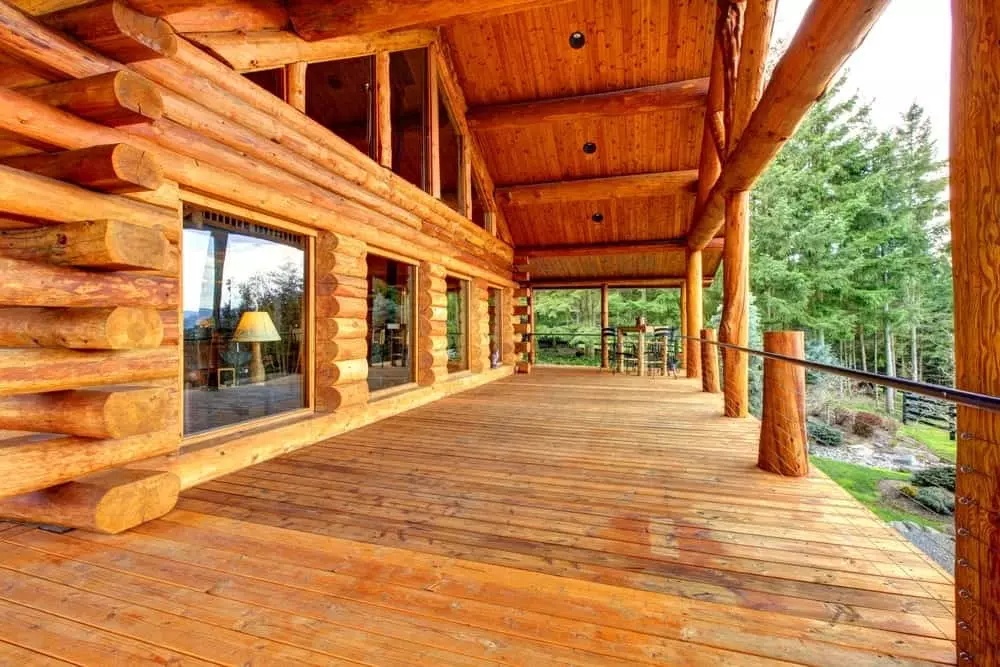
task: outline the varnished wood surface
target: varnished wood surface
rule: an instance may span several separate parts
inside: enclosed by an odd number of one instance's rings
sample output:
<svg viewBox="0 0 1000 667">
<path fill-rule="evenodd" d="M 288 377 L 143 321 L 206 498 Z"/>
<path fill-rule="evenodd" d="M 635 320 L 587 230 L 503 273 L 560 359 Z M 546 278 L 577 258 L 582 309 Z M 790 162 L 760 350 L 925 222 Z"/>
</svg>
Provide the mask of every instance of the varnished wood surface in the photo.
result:
<svg viewBox="0 0 1000 667">
<path fill-rule="evenodd" d="M 475 389 L 189 490 L 172 514 L 122 535 L 53 534 L 0 523 L 0 662 L 51 659 L 88 664 L 149 660 L 237 664 L 563 664 L 772 665 L 910 665 L 954 662 L 951 578 L 817 471 L 802 479 L 785 479 L 756 470 L 756 421 L 721 418 L 721 397 L 702 394 L 693 380 L 614 376 L 591 370 L 540 369 Z"/>
</svg>

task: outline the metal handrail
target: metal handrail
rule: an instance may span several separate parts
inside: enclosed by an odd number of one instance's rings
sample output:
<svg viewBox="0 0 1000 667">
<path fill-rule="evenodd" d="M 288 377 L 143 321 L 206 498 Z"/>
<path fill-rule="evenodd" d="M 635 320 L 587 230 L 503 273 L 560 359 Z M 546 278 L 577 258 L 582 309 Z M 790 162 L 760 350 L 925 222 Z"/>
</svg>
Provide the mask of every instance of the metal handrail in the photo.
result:
<svg viewBox="0 0 1000 667">
<path fill-rule="evenodd" d="M 949 387 L 857 370 L 761 350 L 757 350 L 719 341 L 706 340 L 699 337 L 682 335 L 678 338 L 735 350 L 760 357 L 783 361 L 815 370 L 864 381 L 868 381 L 901 390 L 932 397 L 968 407 L 978 408 L 1000 413 L 1000 397 L 981 394 Z"/>
</svg>

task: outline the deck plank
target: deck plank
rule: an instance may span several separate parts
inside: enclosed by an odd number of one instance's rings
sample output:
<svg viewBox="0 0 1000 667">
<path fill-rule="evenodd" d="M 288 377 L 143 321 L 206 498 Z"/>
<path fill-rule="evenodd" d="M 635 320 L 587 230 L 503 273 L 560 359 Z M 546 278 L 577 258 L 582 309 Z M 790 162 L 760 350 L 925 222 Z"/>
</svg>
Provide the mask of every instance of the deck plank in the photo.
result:
<svg viewBox="0 0 1000 667">
<path fill-rule="evenodd" d="M 755 469 L 757 422 L 722 418 L 720 398 L 703 394 L 692 381 L 603 375 L 589 369 L 540 369 L 484 386 L 187 490 L 169 515 L 116 537 L 74 531 L 63 536 L 26 528 L 0 530 L 0 657 L 34 656 L 39 660 L 105 665 L 112 654 L 126 661 L 152 660 L 392 664 L 475 664 L 896 665 L 954 664 L 953 579 L 819 471 L 801 479 L 783 479 Z"/>
</svg>

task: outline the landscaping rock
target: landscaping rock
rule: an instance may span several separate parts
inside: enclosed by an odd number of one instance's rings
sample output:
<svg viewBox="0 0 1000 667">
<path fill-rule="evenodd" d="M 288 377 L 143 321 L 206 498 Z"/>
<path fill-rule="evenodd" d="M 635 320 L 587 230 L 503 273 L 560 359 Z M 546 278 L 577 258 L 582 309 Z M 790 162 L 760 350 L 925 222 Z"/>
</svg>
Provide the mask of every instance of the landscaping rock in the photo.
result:
<svg viewBox="0 0 1000 667">
<path fill-rule="evenodd" d="M 902 522 L 896 521 L 889 524 L 911 543 L 926 554 L 950 573 L 954 574 L 955 550 L 955 542 L 953 537 L 932 529 L 927 530 L 910 521 Z"/>
</svg>

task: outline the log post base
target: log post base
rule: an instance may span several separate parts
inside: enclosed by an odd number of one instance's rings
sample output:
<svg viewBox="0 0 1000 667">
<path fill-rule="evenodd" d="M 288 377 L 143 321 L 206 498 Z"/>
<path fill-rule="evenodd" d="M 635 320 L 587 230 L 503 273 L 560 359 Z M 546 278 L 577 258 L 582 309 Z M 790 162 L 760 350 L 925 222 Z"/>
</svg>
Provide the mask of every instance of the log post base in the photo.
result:
<svg viewBox="0 0 1000 667">
<path fill-rule="evenodd" d="M 759 446 L 758 467 L 763 470 L 785 476 L 802 477 L 809 473 L 809 465 L 806 432 L 805 391 L 805 367 L 778 360 L 764 359 L 764 382 L 763 411 Z M 804 333 L 799 331 L 781 331 L 764 333 L 764 351 L 804 359 Z"/>
</svg>

